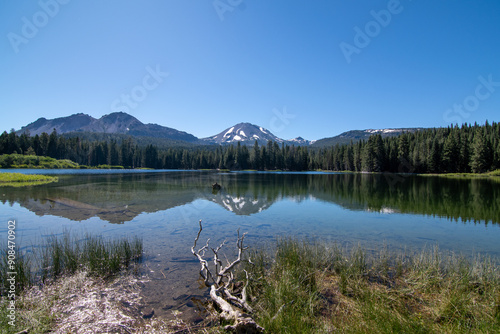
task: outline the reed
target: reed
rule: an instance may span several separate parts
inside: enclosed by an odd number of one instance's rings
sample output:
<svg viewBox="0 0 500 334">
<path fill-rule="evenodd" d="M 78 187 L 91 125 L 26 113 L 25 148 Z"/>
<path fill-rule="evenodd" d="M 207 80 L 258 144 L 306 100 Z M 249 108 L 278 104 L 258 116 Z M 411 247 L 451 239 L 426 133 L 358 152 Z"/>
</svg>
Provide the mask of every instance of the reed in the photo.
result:
<svg viewBox="0 0 500 334">
<path fill-rule="evenodd" d="M 132 267 L 141 261 L 143 251 L 142 240 L 137 237 L 131 239 L 107 240 L 101 237 L 88 234 L 81 238 L 72 236 L 66 231 L 60 236 L 51 235 L 40 246 L 32 247 L 31 251 L 17 257 L 15 263 L 15 270 L 9 269 L 7 250 L 2 250 L 0 262 L 1 288 L 1 295 L 5 296 L 7 272 L 17 272 L 16 279 L 16 288 L 18 293 L 34 284 L 42 283 L 48 280 L 55 280 L 62 276 L 70 276 L 81 270 L 85 270 L 91 275 L 104 278 L 108 278 L 122 271 Z"/>
</svg>

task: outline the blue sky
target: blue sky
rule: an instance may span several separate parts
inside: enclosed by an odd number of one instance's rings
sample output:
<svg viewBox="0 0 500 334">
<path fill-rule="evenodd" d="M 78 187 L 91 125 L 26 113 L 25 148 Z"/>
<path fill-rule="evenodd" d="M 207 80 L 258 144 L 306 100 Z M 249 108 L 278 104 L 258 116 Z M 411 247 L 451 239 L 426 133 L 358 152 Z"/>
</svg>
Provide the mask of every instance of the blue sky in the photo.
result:
<svg viewBox="0 0 500 334">
<path fill-rule="evenodd" d="M 440 127 L 453 123 L 499 121 L 500 101 L 500 0 L 474 0 L 450 1 L 428 0 L 350 1 L 234 0 L 92 1 L 70 0 L 43 0 L 38 1 L 0 1 L 0 93 L 1 131 L 19 128 L 41 117 L 54 118 L 83 112 L 97 118 L 115 111 L 125 111 L 146 123 L 155 123 L 188 132 L 200 137 L 207 137 L 242 121 L 257 124 L 286 139 L 301 136 L 308 139 L 318 139 L 337 135 L 347 130 L 398 127 Z"/>
</svg>

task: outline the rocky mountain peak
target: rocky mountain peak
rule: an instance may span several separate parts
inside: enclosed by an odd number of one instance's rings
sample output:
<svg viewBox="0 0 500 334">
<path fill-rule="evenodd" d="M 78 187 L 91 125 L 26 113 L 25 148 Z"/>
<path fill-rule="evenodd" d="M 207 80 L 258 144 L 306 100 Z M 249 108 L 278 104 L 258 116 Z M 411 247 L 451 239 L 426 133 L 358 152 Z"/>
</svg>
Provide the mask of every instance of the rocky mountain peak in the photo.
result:
<svg viewBox="0 0 500 334">
<path fill-rule="evenodd" d="M 266 144 L 270 140 L 277 142 L 283 142 L 283 139 L 279 138 L 274 135 L 268 130 L 262 127 L 246 122 L 242 123 L 239 123 L 231 127 L 226 129 L 220 133 L 216 135 L 202 139 L 208 142 L 219 144 L 229 144 L 237 142 L 247 143 L 253 143 L 256 141 L 260 144 Z"/>
</svg>

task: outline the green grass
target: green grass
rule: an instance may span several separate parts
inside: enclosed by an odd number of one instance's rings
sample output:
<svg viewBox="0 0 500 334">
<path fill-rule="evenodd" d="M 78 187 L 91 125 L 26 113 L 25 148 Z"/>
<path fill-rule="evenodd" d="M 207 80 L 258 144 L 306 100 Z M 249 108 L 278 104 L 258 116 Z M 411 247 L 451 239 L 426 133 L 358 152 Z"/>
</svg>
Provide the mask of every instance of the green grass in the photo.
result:
<svg viewBox="0 0 500 334">
<path fill-rule="evenodd" d="M 347 249 L 334 244 L 313 243 L 290 238 L 281 238 L 271 251 L 258 250 L 248 254 L 253 263 L 248 262 L 243 266 L 250 274 L 249 294 L 253 297 L 254 319 L 270 333 L 498 333 L 500 329 L 500 268 L 495 259 L 479 256 L 471 258 L 442 252 L 436 247 L 416 253 L 390 251 L 385 247 L 376 252 L 364 250 L 360 245 Z M 17 331 L 30 327 L 30 333 L 44 333 L 51 330 L 55 320 L 53 312 L 43 302 L 39 305 L 21 296 L 28 286 L 42 282 L 46 286 L 85 271 L 93 278 L 111 278 L 141 258 L 142 244 L 141 239 L 106 240 L 100 237 L 86 235 L 77 239 L 66 232 L 61 236 L 48 237 L 42 246 L 35 248 L 18 262 L 17 271 L 23 275 L 24 286 L 20 286 L 19 310 L 20 324 Z M 6 322 L 7 311 L 4 296 L 0 305 L 0 329 L 8 328 Z M 52 305 L 57 305 L 68 297 L 57 297 L 60 289 L 57 285 L 45 294 L 53 296 Z M 0 263 L 1 282 L 5 282 L 7 252 L 3 252 Z M 202 333 L 217 332 L 220 328 L 199 329 Z M 247 277 L 242 271 L 237 276 L 243 280 Z M 74 283 L 60 283 L 68 287 Z M 79 285 L 86 280 L 82 276 Z"/>
<path fill-rule="evenodd" d="M 114 165 L 102 164 L 104 165 L 99 165 L 96 167 L 94 168 L 99 169 L 124 169 L 124 167 L 119 165 Z"/>
<path fill-rule="evenodd" d="M 333 245 L 310 244 L 292 239 L 281 239 L 277 244 L 275 253 L 256 252 L 250 256 L 254 264 L 245 266 L 251 273 L 251 291 L 255 299 L 256 321 L 270 333 L 498 333 L 500 329 L 500 270 L 497 263 L 488 258 L 477 257 L 470 259 L 452 254 L 444 256 L 437 248 L 412 255 L 403 253 L 392 254 L 385 248 L 376 253 L 368 253 L 359 246 L 349 250 Z"/>
<path fill-rule="evenodd" d="M 58 180 L 58 177 L 41 175 L 27 175 L 20 173 L 0 173 L 0 186 L 6 186 L 17 187 L 37 185 L 45 184 L 59 181 Z"/>
<path fill-rule="evenodd" d="M 486 173 L 487 175 L 492 176 L 500 176 L 500 169 Z"/>
<path fill-rule="evenodd" d="M 467 178 L 495 178 L 500 177 L 500 170 L 494 170 L 496 171 L 492 171 L 484 173 L 454 173 L 432 174 L 421 174 L 419 175 L 426 176 L 437 176 L 451 178 L 460 178 L 458 179 Z"/>
<path fill-rule="evenodd" d="M 80 168 L 80 165 L 70 160 L 58 160 L 53 158 L 42 156 L 31 155 L 11 154 L 4 154 L 0 156 L 0 168 L 24 168 L 47 169 L 75 169 Z"/>
</svg>

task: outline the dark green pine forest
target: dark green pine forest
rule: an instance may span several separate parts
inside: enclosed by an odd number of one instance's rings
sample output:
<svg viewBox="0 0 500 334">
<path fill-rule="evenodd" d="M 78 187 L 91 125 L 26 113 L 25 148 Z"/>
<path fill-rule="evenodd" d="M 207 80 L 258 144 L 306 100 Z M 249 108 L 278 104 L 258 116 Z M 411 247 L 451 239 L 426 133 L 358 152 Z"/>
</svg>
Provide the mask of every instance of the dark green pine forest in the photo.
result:
<svg viewBox="0 0 500 334">
<path fill-rule="evenodd" d="M 379 134 L 373 135 L 369 139 L 347 144 L 317 148 L 280 144 L 276 142 L 269 142 L 265 145 L 256 144 L 247 146 L 241 144 L 224 146 L 212 145 L 174 145 L 168 146 L 151 143 L 147 144 L 135 137 L 101 136 L 63 136 L 55 132 L 32 136 L 26 134 L 18 135 L 13 131 L 0 134 L 0 167 L 7 168 L 25 163 L 19 155 L 28 156 L 45 156 L 57 159 L 67 159 L 86 166 L 112 165 L 128 168 L 180 169 L 283 170 L 298 171 L 317 170 L 409 173 L 481 173 L 500 169 L 500 125 L 495 122 L 491 124 L 487 122 L 483 125 L 468 124 L 429 129 L 403 134 L 397 137 L 383 137 Z M 36 162 L 30 162 L 32 167 L 36 167 Z"/>
</svg>

